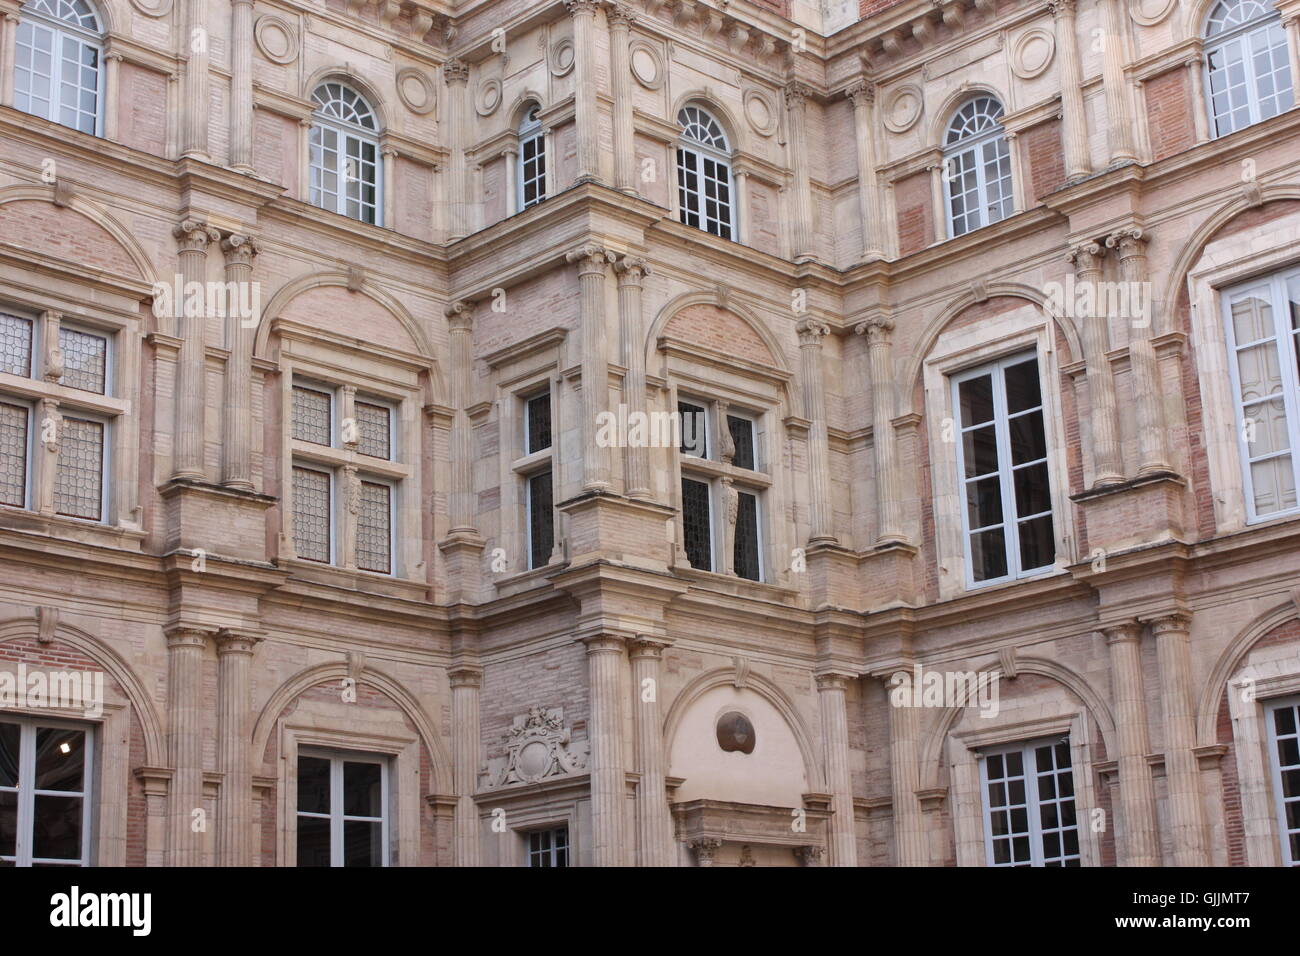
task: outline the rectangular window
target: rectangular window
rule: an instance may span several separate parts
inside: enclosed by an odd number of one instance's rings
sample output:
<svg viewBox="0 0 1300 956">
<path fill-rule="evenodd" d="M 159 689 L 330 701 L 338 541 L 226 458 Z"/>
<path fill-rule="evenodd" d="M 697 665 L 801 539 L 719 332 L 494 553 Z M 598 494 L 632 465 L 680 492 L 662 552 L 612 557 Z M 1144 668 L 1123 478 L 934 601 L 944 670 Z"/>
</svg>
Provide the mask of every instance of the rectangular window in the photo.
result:
<svg viewBox="0 0 1300 956">
<path fill-rule="evenodd" d="M 102 422 L 65 416 L 59 428 L 59 443 L 54 481 L 54 507 L 57 514 L 96 521 L 103 520 L 105 427 Z"/>
<path fill-rule="evenodd" d="M 538 135 L 525 140 L 521 145 L 521 170 L 522 208 L 526 209 L 542 201 L 546 195 L 546 163 L 545 140 L 543 135 Z"/>
<path fill-rule="evenodd" d="M 335 755 L 300 753 L 297 765 L 297 866 L 302 867 L 380 867 L 388 865 L 388 769 L 386 761 L 361 755 Z"/>
<path fill-rule="evenodd" d="M 32 373 L 33 324 L 30 320 L 7 314 L 0 313 L 0 372 L 29 378 Z"/>
<path fill-rule="evenodd" d="M 91 735 L 88 730 L 65 725 L 0 717 L 0 866 L 89 866 Z"/>
<path fill-rule="evenodd" d="M 331 447 L 333 443 L 332 411 L 333 399 L 332 393 L 296 385 L 293 388 L 293 438 L 304 441 Z"/>
<path fill-rule="evenodd" d="M 1300 394 L 1297 387 L 1300 377 L 1296 355 L 1300 345 L 1300 271 L 1291 271 L 1224 292 L 1224 321 L 1229 349 L 1232 355 L 1231 369 L 1238 421 L 1236 429 L 1242 462 L 1248 519 L 1260 520 L 1297 510 L 1297 446 L 1300 442 Z"/>
<path fill-rule="evenodd" d="M 0 504 L 23 508 L 27 507 L 30 409 L 26 406 L 0 401 Z"/>
<path fill-rule="evenodd" d="M 391 439 L 392 425 L 391 409 L 386 406 L 358 400 L 354 401 L 354 411 L 357 430 L 357 451 L 361 454 L 386 460 L 392 459 L 392 443 Z"/>
<path fill-rule="evenodd" d="M 528 834 L 528 867 L 567 867 L 569 850 L 568 829 L 566 825 L 552 829 L 533 831 Z"/>
<path fill-rule="evenodd" d="M 744 492 L 737 492 L 738 502 L 733 555 L 735 573 L 741 577 L 757 581 L 761 580 L 761 553 L 758 506 L 758 499 L 756 495 Z"/>
<path fill-rule="evenodd" d="M 989 866 L 1081 866 L 1075 808 L 1074 787 L 1069 739 L 1053 742 L 1040 742 L 986 754 L 980 761 L 984 807 L 987 860 Z"/>
<path fill-rule="evenodd" d="M 65 369 L 60 383 L 71 388 L 102 394 L 107 394 L 108 340 L 105 336 L 81 331 L 76 329 L 59 326 L 59 343 Z"/>
<path fill-rule="evenodd" d="M 958 413 L 961 436 L 957 446 L 969 586 L 1011 579 L 1049 568 L 1055 561 L 1055 541 L 1044 414 L 1036 357 L 1017 356 L 954 378 L 954 404 Z"/>
<path fill-rule="evenodd" d="M 527 400 L 525 420 L 525 444 L 526 454 L 530 454 L 550 448 L 552 444 L 551 397 L 549 391 Z"/>
<path fill-rule="evenodd" d="M 1283 862 L 1288 866 L 1300 866 L 1300 700 L 1289 700 L 1272 704 L 1267 713 L 1273 781 Z"/>
<path fill-rule="evenodd" d="M 727 415 L 727 425 L 735 448 L 733 463 L 736 467 L 752 470 L 756 468 L 754 424 L 750 419 L 732 415 Z"/>
<path fill-rule="evenodd" d="M 554 526 L 552 472 L 548 470 L 531 476 L 527 479 L 527 520 L 529 544 L 530 568 L 542 567 L 549 563 L 554 544 Z"/>
<path fill-rule="evenodd" d="M 703 406 L 685 401 L 679 401 L 677 408 L 680 421 L 680 450 L 681 454 L 704 458 L 708 458 L 708 441 L 707 412 Z"/>
<path fill-rule="evenodd" d="M 710 484 L 682 477 L 682 517 L 685 550 L 689 562 L 693 568 L 709 571 L 713 570 Z"/>
<path fill-rule="evenodd" d="M 298 556 L 305 560 L 327 563 L 332 562 L 332 473 L 296 466 L 293 469 L 293 526 L 295 549 Z"/>
<path fill-rule="evenodd" d="M 386 574 L 391 573 L 392 527 L 392 490 L 390 485 L 362 480 L 360 484 L 360 504 L 356 518 L 357 522 L 357 566 L 361 569 Z"/>
</svg>

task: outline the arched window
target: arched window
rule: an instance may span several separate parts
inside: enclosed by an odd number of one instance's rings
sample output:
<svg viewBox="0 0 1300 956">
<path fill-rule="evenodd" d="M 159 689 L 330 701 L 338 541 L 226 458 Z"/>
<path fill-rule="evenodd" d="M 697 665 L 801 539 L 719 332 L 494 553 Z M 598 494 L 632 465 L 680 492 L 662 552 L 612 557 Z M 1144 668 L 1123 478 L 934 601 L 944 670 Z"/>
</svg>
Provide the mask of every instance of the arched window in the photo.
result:
<svg viewBox="0 0 1300 956">
<path fill-rule="evenodd" d="M 722 128 L 708 112 L 696 106 L 687 106 L 680 110 L 677 119 L 683 129 L 682 138 L 677 149 L 677 165 L 679 196 L 679 216 L 681 221 L 726 239 L 734 238 L 735 218 L 731 184 L 730 148 Z"/>
<path fill-rule="evenodd" d="M 526 209 L 542 201 L 546 196 L 547 179 L 545 135 L 540 118 L 540 107 L 534 103 L 526 111 L 518 130 L 519 144 L 519 210 Z"/>
<path fill-rule="evenodd" d="M 378 124 L 373 110 L 363 97 L 344 84 L 331 81 L 319 85 L 312 95 L 316 108 L 313 115 L 310 138 L 311 203 L 325 209 L 334 211 L 360 221 L 378 225 L 381 206 Z"/>
<path fill-rule="evenodd" d="M 1211 11 L 1205 30 L 1209 106 L 1216 138 L 1269 118 L 1293 107 L 1294 97 L 1286 34 L 1272 0 L 1222 0 Z"/>
<path fill-rule="evenodd" d="M 30 0 L 21 9 L 15 49 L 14 84 L 15 106 L 24 111 L 94 135 L 100 130 L 102 34 L 99 19 L 85 0 Z"/>
<path fill-rule="evenodd" d="M 946 195 L 949 213 L 950 236 L 954 238 L 1006 218 L 1013 210 L 1013 189 L 1009 148 L 1001 121 L 1003 106 L 992 96 L 980 96 L 966 102 L 956 113 L 948 125 L 944 143 Z"/>
</svg>

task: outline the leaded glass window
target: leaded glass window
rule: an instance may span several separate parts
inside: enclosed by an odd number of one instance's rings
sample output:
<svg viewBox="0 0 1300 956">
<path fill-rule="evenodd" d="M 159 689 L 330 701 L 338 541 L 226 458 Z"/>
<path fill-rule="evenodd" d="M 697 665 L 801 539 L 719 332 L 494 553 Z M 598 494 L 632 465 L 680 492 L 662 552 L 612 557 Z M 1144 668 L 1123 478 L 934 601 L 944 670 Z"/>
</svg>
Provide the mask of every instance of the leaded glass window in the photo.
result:
<svg viewBox="0 0 1300 956">
<path fill-rule="evenodd" d="M 365 481 L 361 481 L 359 509 L 357 516 L 357 566 L 362 569 L 387 574 L 391 572 L 392 514 L 391 487 L 387 484 Z"/>
<path fill-rule="evenodd" d="M 30 411 L 27 406 L 0 401 L 0 504 L 23 508 L 27 502 L 27 475 L 29 451 L 29 433 Z"/>
<path fill-rule="evenodd" d="M 734 541 L 734 570 L 737 575 L 752 580 L 761 580 L 761 572 L 758 509 L 758 500 L 755 495 L 744 492 L 738 492 L 737 513 Z"/>
<path fill-rule="evenodd" d="M 357 400 L 354 404 L 358 438 L 357 451 L 368 456 L 387 460 L 391 458 L 391 409 L 385 406 Z"/>
<path fill-rule="evenodd" d="M 332 475 L 327 472 L 295 466 L 293 470 L 293 525 L 295 548 L 297 556 L 305 560 L 328 563 L 332 560 Z"/>
<path fill-rule="evenodd" d="M 63 360 L 64 370 L 61 382 L 64 386 L 105 395 L 107 384 L 107 369 L 108 341 L 106 337 L 66 327 L 60 326 L 59 339 Z"/>
<path fill-rule="evenodd" d="M 333 444 L 332 408 L 333 396 L 327 392 L 295 385 L 293 389 L 293 437 L 300 440 L 328 446 Z"/>
<path fill-rule="evenodd" d="M 709 571 L 713 570 L 712 526 L 710 484 L 682 477 L 682 517 L 685 552 L 692 568 Z"/>
<path fill-rule="evenodd" d="M 54 483 L 54 507 L 57 514 L 97 521 L 103 518 L 105 426 L 102 422 L 65 416 L 59 428 L 59 445 Z"/>
<path fill-rule="evenodd" d="M 554 544 L 554 527 L 552 473 L 548 470 L 531 476 L 527 480 L 528 489 L 527 514 L 530 568 L 542 567 L 549 563 Z"/>
<path fill-rule="evenodd" d="M 32 373 L 33 324 L 31 320 L 0 313 L 0 371 L 24 377 L 30 377 Z"/>
</svg>

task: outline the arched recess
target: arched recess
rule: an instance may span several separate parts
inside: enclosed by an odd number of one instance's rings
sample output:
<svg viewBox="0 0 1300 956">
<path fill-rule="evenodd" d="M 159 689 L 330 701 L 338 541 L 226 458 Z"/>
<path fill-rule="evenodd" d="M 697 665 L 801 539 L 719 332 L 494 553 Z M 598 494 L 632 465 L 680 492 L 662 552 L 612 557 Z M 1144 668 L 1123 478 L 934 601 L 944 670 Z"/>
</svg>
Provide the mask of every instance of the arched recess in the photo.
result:
<svg viewBox="0 0 1300 956">
<path fill-rule="evenodd" d="M 1033 674 L 1053 680 L 1074 694 L 1096 722 L 1108 755 L 1116 753 L 1113 737 L 1115 725 L 1113 715 L 1103 696 L 1081 675 L 1057 662 L 1037 657 L 1024 657 L 1017 655 L 1016 668 L 1018 674 Z M 941 757 L 944 745 L 953 727 L 968 708 L 952 706 L 945 711 L 935 729 L 926 740 L 920 755 L 923 781 L 922 788 L 936 788 L 940 786 Z M 980 673 L 999 674 L 999 680 L 1005 679 L 1000 666 L 995 664 L 975 672 Z"/>
<path fill-rule="evenodd" d="M 415 725 L 417 733 L 429 753 L 431 762 L 431 785 L 435 793 L 450 793 L 452 785 L 452 766 L 451 759 L 427 714 L 416 699 L 397 680 L 368 665 L 361 672 L 358 684 L 368 685 L 389 697 Z M 306 691 L 322 683 L 339 682 L 351 675 L 346 661 L 312 666 L 290 677 L 274 691 L 258 715 L 252 734 L 252 751 L 256 759 L 261 759 L 279 716 L 285 707 Z"/>
<path fill-rule="evenodd" d="M 125 659 L 103 642 L 84 631 L 60 622 L 55 629 L 55 639 L 74 647 L 104 669 L 121 688 L 139 718 L 144 737 L 145 753 L 145 765 L 154 767 L 166 766 L 167 759 L 161 722 L 152 698 Z M 14 618 L 0 624 L 0 643 L 23 638 L 37 639 L 39 632 L 35 618 Z"/>
<path fill-rule="evenodd" d="M 795 737 L 803 758 L 805 774 L 815 793 L 826 790 L 825 778 L 808 730 L 789 699 L 779 687 L 765 677 L 750 672 L 744 676 L 743 688 L 756 692 L 778 711 Z M 730 667 L 722 667 L 704 673 L 693 680 L 677 695 L 665 718 L 663 728 L 664 754 L 671 754 L 679 724 L 695 701 L 714 688 L 737 683 L 737 671 Z"/>
<path fill-rule="evenodd" d="M 645 355 L 648 368 L 653 362 L 658 339 L 667 325 L 679 312 L 692 305 L 710 305 L 731 313 L 747 324 L 761 340 L 767 349 L 777 370 L 783 372 L 789 371 L 784 352 L 779 342 L 764 322 L 747 309 L 728 297 L 724 298 L 713 291 L 684 293 L 672 299 L 662 307 L 651 324 L 645 343 Z"/>
<path fill-rule="evenodd" d="M 507 115 L 510 119 L 510 130 L 517 130 L 523 121 L 525 112 L 528 107 L 535 104 L 541 109 L 545 109 L 545 100 L 542 95 L 530 88 L 526 90 L 516 98 Z"/>
<path fill-rule="evenodd" d="M 1256 642 L 1280 625 L 1300 617 L 1300 612 L 1294 599 L 1261 614 L 1240 631 L 1220 654 L 1202 687 L 1198 700 L 1196 721 L 1198 746 L 1208 746 L 1217 743 L 1217 722 L 1220 702 L 1228 682 Z"/>
<path fill-rule="evenodd" d="M 930 119 L 930 126 L 926 143 L 932 146 L 943 147 L 948 125 L 951 121 L 955 112 L 968 100 L 981 95 L 992 96 L 1007 111 L 1007 98 L 1003 93 L 987 83 L 963 83 L 957 90 L 948 95 Z"/>
<path fill-rule="evenodd" d="M 368 80 L 345 67 L 331 65 L 317 70 L 305 81 L 301 93 L 302 98 L 310 101 L 315 90 L 323 83 L 333 81 L 350 87 L 363 96 L 375 114 L 377 125 L 376 133 L 383 133 L 390 128 L 391 109 L 379 88 Z"/>
<path fill-rule="evenodd" d="M 100 204 L 75 193 L 63 203 L 63 207 L 80 214 L 103 229 L 120 245 L 135 267 L 139 278 L 152 285 L 157 282 L 157 273 L 147 255 L 132 233 L 124 227 Z M 18 201 L 36 201 L 54 204 L 55 186 L 23 184 L 0 188 L 0 205 Z"/>
<path fill-rule="evenodd" d="M 415 343 L 419 357 L 427 362 L 431 380 L 432 400 L 435 404 L 446 404 L 449 400 L 444 377 L 430 342 L 417 321 L 396 297 L 368 281 L 363 281 L 357 292 L 367 296 L 391 314 Z M 312 289 L 326 287 L 349 287 L 349 275 L 344 272 L 322 271 L 301 276 L 288 282 L 277 291 L 263 309 L 254 342 L 254 357 L 269 358 L 268 345 L 273 323 L 294 298 Z"/>
<path fill-rule="evenodd" d="M 683 107 L 694 104 L 702 108 L 714 116 L 721 124 L 727 137 L 732 155 L 745 152 L 750 145 L 743 127 L 729 109 L 719 102 L 710 91 L 701 88 L 690 90 L 676 97 L 671 114 L 671 123 L 676 124 L 678 115 Z"/>
<path fill-rule="evenodd" d="M 1037 307 L 1062 330 L 1074 359 L 1082 358 L 1081 336 L 1076 325 L 1058 310 L 1050 308 L 1047 295 L 1040 290 L 1026 284 L 1013 282 L 989 283 L 977 298 L 975 291 L 968 290 L 954 300 L 927 325 L 911 354 L 902 382 L 905 387 L 899 396 L 900 404 L 907 405 L 898 414 L 910 414 L 919 411 L 912 406 L 918 385 L 922 385 L 924 364 L 939 337 L 950 322 L 964 310 L 991 298 L 1004 297 L 1023 299 Z"/>
</svg>

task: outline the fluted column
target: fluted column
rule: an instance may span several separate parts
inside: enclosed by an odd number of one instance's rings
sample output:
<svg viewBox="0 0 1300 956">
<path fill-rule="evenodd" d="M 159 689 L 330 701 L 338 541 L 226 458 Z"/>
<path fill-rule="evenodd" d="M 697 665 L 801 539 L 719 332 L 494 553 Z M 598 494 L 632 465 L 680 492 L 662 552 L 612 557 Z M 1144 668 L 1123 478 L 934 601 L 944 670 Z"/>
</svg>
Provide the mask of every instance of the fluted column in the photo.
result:
<svg viewBox="0 0 1300 956">
<path fill-rule="evenodd" d="M 649 264 L 643 257 L 623 256 L 614 266 L 617 275 L 622 361 L 626 370 L 623 395 L 629 414 L 646 412 L 646 379 L 644 334 L 642 310 L 642 285 L 644 277 L 653 273 Z M 625 486 L 629 497 L 650 497 L 650 474 L 647 449 L 644 444 L 628 442 L 624 452 Z"/>
<path fill-rule="evenodd" d="M 167 704 L 167 725 L 168 753 L 173 773 L 169 791 L 166 866 L 197 866 L 202 864 L 203 834 L 206 823 L 199 825 L 200 816 L 194 812 L 203 809 L 202 663 L 207 634 L 193 627 L 178 626 L 167 631 L 168 663 Z"/>
<path fill-rule="evenodd" d="M 446 174 L 446 186 L 448 209 L 448 234 L 451 239 L 462 238 L 470 233 L 466 205 L 466 189 L 465 128 L 466 92 L 469 67 L 463 60 L 452 59 L 443 63 L 443 77 L 447 87 L 445 109 L 445 124 L 451 150 L 451 155 Z"/>
<path fill-rule="evenodd" d="M 255 334 L 257 316 L 244 316 L 227 301 L 226 343 L 230 351 L 225 373 L 224 408 L 224 450 L 222 483 L 227 486 L 248 490 L 253 490 L 251 463 L 252 426 L 251 409 L 251 371 L 253 338 Z M 246 300 L 243 291 L 251 287 L 252 260 L 260 250 L 257 241 L 247 235 L 233 234 L 222 240 L 221 248 L 225 256 L 227 290 L 236 289 L 239 302 L 260 300 L 250 294 Z"/>
<path fill-rule="evenodd" d="M 1100 293 L 1102 246 L 1092 241 L 1079 244 L 1066 257 L 1075 267 L 1077 284 L 1091 287 L 1094 306 L 1091 313 L 1080 317 L 1091 406 L 1090 421 L 1095 473 L 1094 484 L 1101 486 L 1118 483 L 1123 477 L 1118 436 L 1119 432 L 1113 371 L 1106 353 L 1109 347 L 1108 319 L 1103 310 L 1104 297 Z"/>
<path fill-rule="evenodd" d="M 661 708 L 659 702 L 661 664 L 665 643 L 639 636 L 629 644 L 633 694 L 633 719 L 636 741 L 636 768 L 640 776 L 637 797 L 638 845 L 637 863 L 641 866 L 673 866 L 672 843 L 672 826 L 665 785 L 666 768 L 663 747 Z"/>
<path fill-rule="evenodd" d="M 1191 674 L 1189 616 L 1181 612 L 1157 617 L 1149 622 L 1156 640 L 1164 724 L 1165 762 L 1173 862 L 1174 866 L 1205 866 L 1209 864 L 1198 760 L 1194 752 L 1196 742 L 1195 719 L 1195 695 Z"/>
<path fill-rule="evenodd" d="M 591 725 L 590 730 L 590 767 L 592 814 L 592 865 L 597 866 L 622 866 L 627 864 L 625 824 L 626 798 L 625 769 L 622 741 L 623 640 L 611 634 L 598 634 L 585 640 L 588 663 Z"/>
<path fill-rule="evenodd" d="M 451 439 L 452 448 L 451 473 L 451 534 L 476 534 L 474 492 L 472 476 L 473 458 L 473 435 L 467 409 L 471 403 L 471 377 L 473 373 L 473 330 L 471 305 L 457 301 L 448 306 L 445 311 L 449 328 L 450 364 L 449 373 L 451 397 L 455 407 Z"/>
<path fill-rule="evenodd" d="M 599 179 L 598 118 L 596 91 L 596 73 L 594 59 L 596 51 L 595 34 L 596 26 L 595 22 L 598 0 L 564 0 L 566 8 L 573 20 L 575 120 L 577 131 L 577 183 Z"/>
<path fill-rule="evenodd" d="M 613 142 L 615 185 L 620 191 L 636 194 L 633 104 L 629 58 L 630 25 L 636 20 L 631 6 L 617 1 L 605 9 L 610 31 L 610 66 L 613 102 Z"/>
<path fill-rule="evenodd" d="M 1196 146 L 1208 142 L 1210 138 L 1209 121 L 1206 110 L 1206 100 L 1204 82 L 1204 57 L 1198 54 L 1187 57 L 1185 63 L 1191 83 L 1191 92 L 1193 124 Z"/>
<path fill-rule="evenodd" d="M 797 325 L 800 347 L 801 373 L 804 411 L 810 422 L 808 467 L 809 471 L 810 519 L 809 543 L 834 542 L 838 539 L 833 533 L 833 514 L 830 489 L 828 440 L 826 416 L 826 405 L 821 362 L 823 338 L 830 333 L 829 325 L 814 319 L 804 318 Z"/>
<path fill-rule="evenodd" d="M 925 836 L 923 815 L 916 793 L 919 786 L 918 737 L 918 721 L 917 708 L 907 705 L 895 706 L 891 699 L 889 708 L 890 756 L 894 834 L 896 850 L 896 866 L 928 866 L 928 856 Z M 891 674 L 886 676 L 886 695 L 895 685 Z"/>
<path fill-rule="evenodd" d="M 461 665 L 449 671 L 452 703 L 453 772 L 456 801 L 454 816 L 454 859 L 457 866 L 480 866 L 480 856 L 478 812 L 474 797 L 477 787 L 477 776 L 480 759 L 480 696 L 483 670 L 475 665 Z"/>
<path fill-rule="evenodd" d="M 1288 40 L 1287 44 L 1290 60 L 1290 72 L 1293 85 L 1299 81 L 1300 75 L 1300 10 L 1291 10 L 1283 13 L 1283 24 Z"/>
<path fill-rule="evenodd" d="M 825 768 L 827 783 L 832 799 L 831 803 L 832 815 L 828 823 L 829 833 L 830 866 L 852 867 L 857 865 L 855 816 L 850 766 L 846 705 L 846 688 L 853 675 L 825 673 L 816 676 L 825 754 Z"/>
<path fill-rule="evenodd" d="M 1147 236 L 1141 228 L 1130 228 L 1114 232 L 1106 241 L 1107 248 L 1118 249 L 1123 279 L 1128 291 L 1129 301 L 1146 303 L 1147 315 L 1138 317 L 1129 324 L 1129 356 L 1134 381 L 1139 461 L 1137 474 L 1142 475 L 1165 471 L 1170 469 L 1165 437 L 1166 433 L 1157 359 L 1151 339 L 1154 333 L 1154 304 L 1146 256 Z"/>
<path fill-rule="evenodd" d="M 185 34 L 182 40 L 182 53 L 185 63 L 182 156 L 208 160 L 209 70 L 211 37 L 206 26 L 207 3 L 203 0 L 185 0 Z"/>
<path fill-rule="evenodd" d="M 118 124 L 118 109 L 120 102 L 120 68 L 123 57 L 121 53 L 110 50 L 104 54 L 105 83 L 104 92 L 104 125 L 102 134 L 106 140 L 117 141 L 119 133 Z"/>
<path fill-rule="evenodd" d="M 230 114 L 230 166 L 244 172 L 252 172 L 254 99 L 253 94 L 253 0 L 232 0 L 232 29 L 230 47 L 231 91 Z"/>
<path fill-rule="evenodd" d="M 19 16 L 13 12 L 6 12 L 0 22 L 0 74 L 0 105 L 11 108 L 14 104 L 15 78 L 16 37 L 19 23 Z"/>
<path fill-rule="evenodd" d="M 577 264 L 580 289 L 582 376 L 581 380 L 582 434 L 582 469 L 584 490 L 603 490 L 609 487 L 609 450 L 596 442 L 597 415 L 608 408 L 608 361 L 605 347 L 606 327 L 604 310 L 606 274 L 609 266 L 617 259 L 614 253 L 597 244 L 589 244 L 567 254 L 566 261 Z"/>
<path fill-rule="evenodd" d="M 1110 147 L 1109 163 L 1138 160 L 1133 137 L 1134 126 L 1131 96 L 1125 71 L 1124 37 L 1126 30 L 1126 18 L 1117 0 L 1099 0 L 1104 41 L 1103 51 L 1103 83 L 1107 106 L 1107 124 Z"/>
<path fill-rule="evenodd" d="M 792 258 L 813 258 L 815 254 L 812 232 L 812 208 L 809 176 L 807 164 L 808 144 L 806 128 L 806 100 L 811 90 L 802 83 L 794 82 L 785 87 L 785 100 L 789 122 L 788 152 L 794 179 L 793 189 Z"/>
<path fill-rule="evenodd" d="M 222 629 L 216 636 L 218 660 L 218 769 L 223 774 L 216 834 L 218 864 L 222 866 L 249 866 L 252 862 L 252 831 L 254 824 L 252 809 L 252 775 L 248 749 L 248 721 L 251 710 L 251 662 L 260 637 L 248 633 Z"/>
<path fill-rule="evenodd" d="M 198 315 L 188 315 L 179 300 L 176 304 L 177 331 L 182 341 L 178 363 L 175 396 L 176 413 L 173 434 L 173 478 L 201 480 L 206 477 L 204 454 L 205 428 L 205 334 L 206 316 L 201 308 Z M 208 245 L 221 237 L 216 230 L 197 220 L 186 219 L 173 228 L 173 233 L 179 243 L 179 268 L 183 289 L 190 289 L 190 283 L 206 283 L 206 257 Z"/>
<path fill-rule="evenodd" d="M 1138 622 L 1127 622 L 1103 629 L 1109 651 L 1115 721 L 1117 751 L 1114 755 L 1119 772 L 1120 802 L 1124 823 L 1124 842 L 1119 848 L 1121 866 L 1160 866 L 1160 854 L 1154 786 L 1146 756 L 1149 751 L 1146 699 L 1142 670 L 1140 640 L 1142 629 Z"/>
<path fill-rule="evenodd" d="M 856 147 L 857 153 L 859 210 L 862 221 L 863 255 L 864 260 L 884 258 L 883 222 L 876 168 L 874 122 L 875 86 L 863 78 L 849 87 L 845 94 L 852 100 L 854 110 Z"/>
<path fill-rule="evenodd" d="M 1087 175 L 1092 171 L 1088 147 L 1086 118 L 1082 84 L 1082 75 L 1076 28 L 1076 0 L 1049 0 L 1048 4 L 1054 16 L 1056 47 L 1059 53 L 1062 103 L 1062 125 L 1067 179 Z"/>
<path fill-rule="evenodd" d="M 855 332 L 867 335 L 870 368 L 873 414 L 873 444 L 879 529 L 877 539 L 879 545 L 906 541 L 902 526 L 902 479 L 898 464 L 893 422 L 896 401 L 891 339 L 894 323 L 884 317 L 876 317 L 859 324 Z"/>
</svg>

